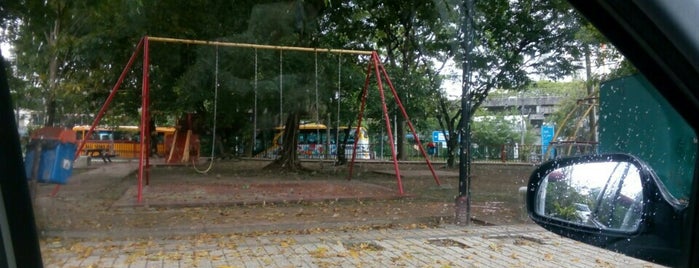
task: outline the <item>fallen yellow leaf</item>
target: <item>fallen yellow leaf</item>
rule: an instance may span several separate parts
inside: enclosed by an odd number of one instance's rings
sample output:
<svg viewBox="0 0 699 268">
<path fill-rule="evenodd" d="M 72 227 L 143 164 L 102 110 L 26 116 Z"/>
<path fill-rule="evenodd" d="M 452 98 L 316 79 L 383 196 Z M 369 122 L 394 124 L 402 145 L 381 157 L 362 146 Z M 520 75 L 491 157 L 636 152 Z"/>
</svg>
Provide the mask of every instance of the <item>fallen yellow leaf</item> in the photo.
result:
<svg viewBox="0 0 699 268">
<path fill-rule="evenodd" d="M 324 247 L 318 247 L 317 249 L 311 252 L 311 256 L 317 258 L 325 258 L 327 253 L 328 249 Z"/>
<path fill-rule="evenodd" d="M 549 261 L 554 259 L 552 254 L 548 253 L 547 253 L 545 254 L 544 255 L 544 259 Z"/>
</svg>

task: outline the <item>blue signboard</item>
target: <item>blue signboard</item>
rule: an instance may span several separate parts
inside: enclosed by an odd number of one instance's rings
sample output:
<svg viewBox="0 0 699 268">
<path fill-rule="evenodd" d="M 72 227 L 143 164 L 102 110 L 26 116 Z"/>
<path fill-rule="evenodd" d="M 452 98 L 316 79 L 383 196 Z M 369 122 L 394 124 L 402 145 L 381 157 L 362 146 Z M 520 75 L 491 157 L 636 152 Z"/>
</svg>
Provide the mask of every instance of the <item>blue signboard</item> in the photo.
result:
<svg viewBox="0 0 699 268">
<path fill-rule="evenodd" d="M 435 142 L 447 142 L 443 131 L 439 130 L 440 131 L 433 131 L 432 136 L 432 141 Z M 446 131 L 448 137 L 448 131 Z"/>
<path fill-rule="evenodd" d="M 552 140 L 555 132 L 554 131 L 554 126 L 552 125 L 542 125 L 541 130 L 542 151 L 542 157 L 546 152 L 547 148 L 549 144 Z"/>
</svg>

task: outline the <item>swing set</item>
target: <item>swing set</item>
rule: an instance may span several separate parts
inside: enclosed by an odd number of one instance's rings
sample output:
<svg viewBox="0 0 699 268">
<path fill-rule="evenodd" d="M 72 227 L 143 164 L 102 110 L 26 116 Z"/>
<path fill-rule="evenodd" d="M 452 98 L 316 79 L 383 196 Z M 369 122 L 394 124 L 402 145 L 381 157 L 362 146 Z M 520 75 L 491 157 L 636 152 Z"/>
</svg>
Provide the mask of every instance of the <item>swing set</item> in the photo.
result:
<svg viewBox="0 0 699 268">
<path fill-rule="evenodd" d="M 349 54 L 370 57 L 366 73 L 366 77 L 361 94 L 361 102 L 356 126 L 356 134 L 360 131 L 364 114 L 371 77 L 375 75 L 381 102 L 384 120 L 389 140 L 394 140 L 384 92 L 384 79 L 388 86 L 400 111 L 416 140 L 417 145 L 431 172 L 436 183 L 440 185 L 439 179 L 424 149 L 412 123 L 409 118 L 385 69 L 381 63 L 377 51 L 369 51 L 280 46 L 182 39 L 145 36 L 140 39 L 128 62 L 101 108 L 97 114 L 86 135 L 91 135 L 105 113 L 130 69 L 135 62 L 139 54 L 143 52 L 143 62 L 140 130 L 140 154 L 139 159 L 137 202 L 142 203 L 143 193 L 143 184 L 149 185 L 150 169 L 150 159 L 148 151 L 150 140 L 150 111 L 149 76 L 150 42 L 177 43 L 182 44 L 216 46 L 216 68 L 214 92 L 214 116 L 213 137 L 215 141 L 216 113 L 218 98 L 218 47 L 225 47 L 249 48 L 255 50 L 255 77 L 254 88 L 255 92 L 253 126 L 253 139 L 257 128 L 257 49 L 276 50 L 280 52 L 280 79 L 279 83 L 280 101 L 280 121 L 282 117 L 282 56 L 282 51 L 312 52 L 316 54 L 316 77 L 317 75 L 317 53 Z M 393 143 L 389 143 L 392 154 L 393 165 L 396 176 L 399 194 L 404 194 L 396 152 Z M 181 157 L 186 157 L 191 137 L 191 130 L 188 130 L 185 143 L 173 141 L 171 152 L 176 150 L 184 152 Z M 355 139 L 352 151 L 352 157 L 349 163 L 349 174 L 348 179 L 352 179 L 354 163 L 357 155 L 357 145 L 358 139 Z M 201 170 L 197 169 L 198 172 L 205 173 L 209 171 L 213 165 L 214 143 L 212 141 L 212 158 L 207 169 Z M 315 114 L 318 121 L 318 83 L 316 78 L 316 101 Z M 77 159 L 85 144 L 85 140 L 82 140 L 77 148 L 75 158 Z M 59 190 L 58 184 L 53 193 L 54 194 Z"/>
</svg>

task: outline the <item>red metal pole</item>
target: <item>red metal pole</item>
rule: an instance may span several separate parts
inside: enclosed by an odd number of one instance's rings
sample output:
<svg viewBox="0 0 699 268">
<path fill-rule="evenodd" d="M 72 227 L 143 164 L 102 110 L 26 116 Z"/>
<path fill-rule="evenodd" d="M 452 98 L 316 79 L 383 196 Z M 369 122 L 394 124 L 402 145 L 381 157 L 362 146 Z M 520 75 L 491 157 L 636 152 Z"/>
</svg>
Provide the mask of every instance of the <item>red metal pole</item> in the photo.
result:
<svg viewBox="0 0 699 268">
<path fill-rule="evenodd" d="M 360 133 L 361 129 L 361 125 L 363 117 L 364 110 L 366 105 L 367 91 L 369 91 L 365 89 L 364 91 L 363 89 L 361 103 L 358 119 L 357 126 L 355 133 L 352 157 L 351 162 L 353 164 L 356 158 L 356 154 Z"/>
<path fill-rule="evenodd" d="M 144 38 L 143 51 L 144 51 L 143 64 L 142 93 L 141 117 L 140 134 L 140 155 L 139 160 L 138 183 L 137 202 L 142 203 L 143 180 L 144 170 L 144 163 L 146 160 L 146 153 L 147 147 L 145 142 L 146 136 L 148 129 L 148 97 L 148 79 L 147 81 L 148 73 L 148 59 L 149 43 L 148 38 L 146 35 Z"/>
<path fill-rule="evenodd" d="M 128 73 L 129 68 L 130 69 L 139 53 L 141 48 L 143 44 L 143 37 L 137 45 L 136 48 L 111 91 L 105 102 L 99 111 L 89 129 L 87 133 L 83 138 L 78 147 L 75 154 L 74 159 L 77 159 L 82 151 L 88 138 L 92 135 L 96 126 L 99 122 L 108 108 L 114 97 L 118 89 L 122 83 Z M 51 194 L 51 196 L 55 196 L 60 189 L 60 185 L 56 185 L 54 189 Z"/>
<path fill-rule="evenodd" d="M 426 153 L 411 121 L 398 95 L 384 67 L 379 62 L 379 66 L 393 94 L 395 100 L 401 111 L 403 116 L 408 124 L 409 127 L 412 133 L 415 138 L 420 151 L 424 158 L 434 178 L 437 185 L 441 185 L 437 175 Z"/>
<path fill-rule="evenodd" d="M 384 117 L 386 124 L 389 141 L 393 158 L 394 169 L 396 174 L 400 196 L 404 194 L 400 172 L 398 165 L 397 157 L 395 147 L 393 143 L 393 136 L 392 131 L 390 125 L 390 121 L 386 104 L 383 86 L 381 78 L 380 73 L 379 67 L 381 66 L 379 62 L 379 58 L 377 53 L 373 51 L 372 56 L 372 60 L 376 74 L 378 87 L 381 99 L 383 112 L 384 112 Z"/>
<path fill-rule="evenodd" d="M 367 74 L 365 80 L 364 86 L 362 92 L 362 96 L 360 108 L 360 111 L 358 115 L 358 119 L 357 128 L 355 132 L 355 137 L 354 141 L 352 157 L 349 166 L 349 175 L 348 180 L 352 179 L 353 173 L 353 166 L 355 161 L 356 155 L 356 150 L 358 143 L 361 124 L 366 103 L 366 99 L 367 95 L 369 82 L 371 75 L 371 70 L 373 63 L 369 62 L 367 69 Z M 339 147 L 339 136 L 338 139 L 338 149 Z M 342 152 L 343 154 L 346 152 Z"/>
<path fill-rule="evenodd" d="M 356 156 L 357 147 L 360 133 L 364 110 L 366 105 L 367 91 L 368 91 L 366 87 L 365 88 L 362 93 L 361 103 L 358 118 L 357 126 L 355 131 L 355 135 L 351 163 L 354 163 Z"/>
<path fill-rule="evenodd" d="M 352 147 L 352 160 L 350 161 L 349 172 L 349 176 L 348 180 L 352 179 L 352 169 L 354 165 L 354 161 L 357 156 L 357 144 L 359 144 L 359 134 L 361 130 L 362 124 L 362 120 L 364 116 L 364 109 L 366 106 L 366 97 L 369 90 L 369 79 L 371 76 L 371 62 L 367 68 L 367 75 L 364 81 L 364 87 L 362 90 L 362 101 L 359 107 L 359 114 L 357 120 L 357 128 L 354 132 L 354 144 Z"/>
<path fill-rule="evenodd" d="M 81 142 L 76 152 L 75 156 L 76 160 L 79 156 L 89 136 L 91 136 L 94 131 L 94 129 L 101 119 L 106 111 L 109 105 L 115 96 L 118 89 L 122 83 L 128 73 L 128 71 L 133 64 L 135 60 L 138 55 L 143 44 L 143 39 L 141 39 L 137 45 L 135 50 L 121 74 L 116 83 L 113 87 L 108 97 L 96 116 L 90 128 L 85 136 Z"/>
</svg>

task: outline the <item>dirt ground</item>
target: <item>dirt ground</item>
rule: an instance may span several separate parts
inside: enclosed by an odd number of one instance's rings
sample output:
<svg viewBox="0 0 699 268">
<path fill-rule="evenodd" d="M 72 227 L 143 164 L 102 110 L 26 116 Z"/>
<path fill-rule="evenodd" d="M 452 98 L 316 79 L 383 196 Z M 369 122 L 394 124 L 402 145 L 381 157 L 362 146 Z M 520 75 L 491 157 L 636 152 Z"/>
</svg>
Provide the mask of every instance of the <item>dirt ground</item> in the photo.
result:
<svg viewBox="0 0 699 268">
<path fill-rule="evenodd" d="M 104 163 L 95 163 L 88 169 L 74 170 L 74 174 L 95 174 L 81 181 L 72 181 L 54 197 L 49 194 L 55 189 L 54 185 L 39 185 L 35 206 L 38 227 L 44 236 L 166 236 L 204 231 L 208 232 L 223 231 L 241 232 L 260 231 L 306 231 L 333 228 L 371 228 L 422 227 L 454 222 L 454 201 L 458 193 L 458 170 L 437 169 L 441 185 L 437 184 L 425 165 L 401 165 L 403 196 L 399 192 L 398 180 L 390 167 L 357 166 L 352 179 L 347 179 L 347 166 L 335 167 L 329 163 L 303 162 L 312 172 L 282 174 L 261 169 L 269 162 L 248 160 L 215 161 L 212 171 L 202 175 L 190 166 L 157 166 L 152 168 L 147 186 L 142 191 L 143 202 L 137 202 L 138 191 L 136 174 L 132 173 L 122 178 L 110 178 L 95 169 Z M 507 172 L 499 172 L 495 165 L 482 172 L 488 176 L 480 175 L 476 170 L 472 182 L 472 215 L 474 224 L 508 225 L 528 222 L 521 214 L 522 200 L 516 189 L 526 185 L 526 173 L 515 176 Z"/>
</svg>

